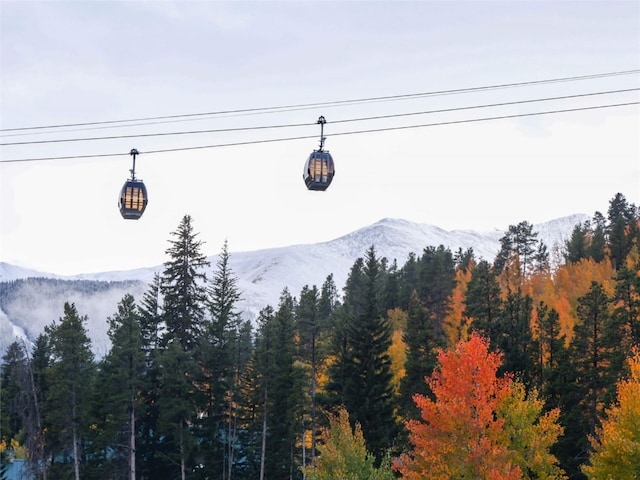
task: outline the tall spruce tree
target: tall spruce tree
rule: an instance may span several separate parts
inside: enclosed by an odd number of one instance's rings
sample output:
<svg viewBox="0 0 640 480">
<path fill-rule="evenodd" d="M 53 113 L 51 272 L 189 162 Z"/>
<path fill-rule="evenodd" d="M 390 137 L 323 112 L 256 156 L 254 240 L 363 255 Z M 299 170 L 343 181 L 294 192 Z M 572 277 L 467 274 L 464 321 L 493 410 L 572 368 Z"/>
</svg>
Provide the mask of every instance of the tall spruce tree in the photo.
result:
<svg viewBox="0 0 640 480">
<path fill-rule="evenodd" d="M 318 308 L 319 309 L 318 313 L 319 317 L 322 322 L 329 322 L 336 309 L 339 304 L 339 297 L 333 274 L 329 274 L 326 278 L 321 288 L 319 303 Z"/>
<path fill-rule="evenodd" d="M 612 327 L 609 333 L 613 335 L 611 343 L 619 346 L 612 352 L 611 365 L 612 372 L 617 372 L 619 378 L 627 370 L 628 360 L 634 354 L 633 350 L 640 345 L 640 259 L 630 268 L 625 261 L 619 267 L 616 272 L 616 279 L 615 289 L 612 301 Z"/>
<path fill-rule="evenodd" d="M 252 443 L 250 438 L 254 433 L 249 427 L 254 414 L 251 403 L 252 397 L 250 393 L 255 388 L 252 384 L 251 357 L 254 349 L 253 336 L 253 326 L 251 320 L 244 320 L 241 324 L 231 352 L 232 360 L 232 382 L 233 388 L 228 399 L 229 405 L 227 432 L 227 462 L 228 466 L 225 479 L 229 480 L 233 478 L 254 480 L 256 474 L 252 474 L 248 460 Z"/>
<path fill-rule="evenodd" d="M 29 390 L 27 381 L 26 368 L 27 359 L 25 349 L 19 341 L 13 341 L 7 348 L 2 358 L 0 373 L 0 441 L 9 444 L 11 439 L 15 437 L 25 425 L 27 418 L 28 406 L 31 402 L 28 395 Z"/>
<path fill-rule="evenodd" d="M 43 332 L 37 336 L 32 349 L 30 374 L 32 378 L 31 386 L 34 399 L 34 406 L 36 410 L 38 433 L 30 437 L 34 444 L 33 448 L 29 448 L 29 452 L 30 460 L 32 465 L 31 470 L 35 472 L 44 480 L 48 479 L 46 463 L 46 457 L 47 453 L 44 427 L 44 401 L 48 392 L 49 388 L 47 380 L 47 373 L 52 360 L 51 348 L 48 334 Z"/>
<path fill-rule="evenodd" d="M 617 268 L 622 266 L 636 239 L 639 227 L 638 222 L 639 219 L 635 205 L 629 203 L 621 193 L 617 193 L 614 198 L 610 201 L 607 214 L 608 220 L 608 224 L 606 230 L 608 241 L 609 253 L 613 266 Z"/>
<path fill-rule="evenodd" d="M 160 442 L 158 426 L 159 413 L 158 409 L 161 344 L 161 340 L 164 327 L 162 311 L 161 284 L 161 276 L 156 273 L 148 288 L 144 293 L 139 306 L 141 337 L 145 360 L 145 367 L 141 394 L 143 414 L 140 419 L 139 425 L 140 437 L 137 443 L 137 457 L 140 461 L 140 467 L 137 473 L 146 478 L 152 479 L 161 478 L 163 462 L 156 459 Z"/>
<path fill-rule="evenodd" d="M 564 258 L 566 263 L 576 263 L 583 259 L 588 258 L 587 252 L 588 242 L 588 236 L 589 222 L 575 224 L 569 239 L 565 241 L 564 248 Z"/>
<path fill-rule="evenodd" d="M 405 310 L 407 309 L 413 292 L 417 289 L 418 283 L 418 262 L 415 253 L 411 252 L 406 261 L 400 270 L 398 283 L 399 293 L 399 301 L 398 305 Z"/>
<path fill-rule="evenodd" d="M 196 373 L 196 365 L 192 356 L 182 348 L 179 342 L 172 342 L 160 353 L 160 368 L 158 399 L 158 434 L 160 441 L 156 461 L 162 465 L 162 478 L 169 478 L 185 480 L 188 474 L 194 467 L 194 455 L 197 446 L 191 426 L 195 423 L 197 409 L 194 380 Z"/>
<path fill-rule="evenodd" d="M 237 343 L 239 339 L 241 321 L 237 306 L 241 296 L 237 286 L 237 279 L 229 266 L 230 256 L 226 240 L 217 261 L 213 276 L 208 284 L 208 295 L 207 304 L 209 316 L 204 324 L 203 339 L 199 348 L 199 358 L 201 362 L 201 383 L 204 396 L 201 419 L 202 428 L 200 432 L 206 467 L 206 474 L 227 479 L 231 469 L 231 459 L 233 455 L 233 403 L 239 387 L 237 374 L 240 367 L 235 365 Z"/>
<path fill-rule="evenodd" d="M 438 331 L 436 317 L 419 299 L 415 292 L 410 302 L 407 314 L 407 322 L 403 337 L 406 348 L 405 376 L 402 378 L 400 391 L 403 416 L 407 419 L 418 419 L 420 414 L 412 397 L 417 393 L 427 396 L 432 395 L 429 386 L 425 379 L 430 376 L 437 365 L 437 355 L 438 349 L 444 347 L 444 336 Z"/>
<path fill-rule="evenodd" d="M 535 354 L 531 324 L 533 309 L 532 297 L 524 294 L 519 288 L 517 291 L 508 291 L 507 296 L 504 302 L 499 321 L 499 331 L 501 332 L 497 338 L 493 347 L 498 349 L 504 354 L 501 372 L 510 372 L 516 374 L 527 387 L 533 386 L 531 384 Z"/>
<path fill-rule="evenodd" d="M 49 387 L 45 401 L 45 414 L 46 428 L 50 436 L 55 438 L 53 444 L 58 446 L 59 450 L 52 452 L 52 459 L 62 458 L 63 460 L 59 465 L 52 465 L 51 477 L 73 476 L 76 480 L 81 479 L 81 466 L 84 455 L 82 450 L 87 434 L 90 399 L 95 370 L 94 357 L 90 347 L 92 346 L 85 327 L 87 316 L 80 316 L 74 304 L 64 303 L 64 317 L 46 327 L 45 331 L 49 337 L 53 362 L 47 372 L 47 381 Z M 64 460 L 69 458 L 73 461 L 70 465 Z"/>
<path fill-rule="evenodd" d="M 319 305 L 320 301 L 318 290 L 315 285 L 311 288 L 306 284 L 301 290 L 300 297 L 296 312 L 296 323 L 299 340 L 299 349 L 301 360 L 309 368 L 307 393 L 310 399 L 310 406 L 305 409 L 308 416 L 308 428 L 305 424 L 305 436 L 307 428 L 311 433 L 311 449 L 310 456 L 313 462 L 316 453 L 317 419 L 317 392 L 318 370 L 321 361 L 319 345 L 322 322 Z M 302 461 L 305 466 L 307 461 Z"/>
<path fill-rule="evenodd" d="M 139 306 L 140 316 L 140 325 L 142 337 L 142 347 L 146 354 L 147 362 L 152 362 L 153 353 L 158 351 L 160 347 L 160 342 L 162 335 L 163 323 L 161 290 L 162 280 L 160 274 L 155 273 L 153 278 L 143 296 Z"/>
<path fill-rule="evenodd" d="M 380 460 L 393 445 L 400 430 L 396 420 L 394 392 L 392 382 L 391 360 L 388 351 L 391 344 L 391 328 L 386 314 L 381 307 L 380 295 L 381 273 L 380 264 L 376 256 L 375 249 L 372 245 L 366 252 L 364 260 L 360 258 L 354 263 L 345 286 L 345 294 L 341 317 L 344 322 L 342 333 L 338 335 L 343 348 L 335 352 L 337 358 L 330 372 L 330 385 L 336 406 L 342 403 L 349 413 L 352 422 L 360 424 L 368 449 Z"/>
<path fill-rule="evenodd" d="M 192 217 L 185 215 L 172 235 L 175 239 L 169 240 L 170 246 L 166 251 L 170 259 L 165 262 L 162 275 L 161 292 L 163 299 L 162 313 L 165 327 L 161 341 L 162 352 L 159 357 L 160 369 L 158 395 L 158 434 L 163 440 L 161 456 L 179 467 L 174 472 L 175 477 L 184 480 L 193 460 L 192 455 L 196 446 L 193 426 L 197 413 L 197 406 L 198 373 L 196 361 L 200 352 L 196 351 L 202 340 L 202 332 L 206 311 L 206 301 L 207 297 L 205 268 L 210 265 L 201 251 L 202 245 L 194 231 Z M 165 462 L 167 470 L 171 468 L 171 463 Z"/>
<path fill-rule="evenodd" d="M 295 327 L 294 323 L 295 301 L 286 287 L 281 294 L 277 311 L 265 310 L 260 318 L 261 322 L 257 333 L 254 363 L 255 383 L 261 403 L 260 417 L 262 421 L 259 478 L 264 480 L 270 478 L 299 478 L 300 455 L 296 445 L 300 440 L 300 434 L 302 430 L 303 378 L 302 368 L 296 364 Z"/>
<path fill-rule="evenodd" d="M 335 310 L 338 303 L 337 290 L 331 273 L 325 280 L 320 290 L 315 285 L 312 287 L 304 286 L 300 294 L 296 312 L 296 326 L 299 349 L 299 355 L 302 362 L 308 369 L 307 393 L 309 398 L 305 411 L 305 431 L 310 432 L 310 452 L 306 451 L 307 442 L 304 443 L 303 462 L 306 466 L 306 457 L 314 461 L 316 454 L 316 442 L 319 431 L 320 416 L 319 411 L 320 396 L 318 392 L 318 384 L 321 368 L 328 354 L 328 345 L 330 325 Z"/>
<path fill-rule="evenodd" d="M 472 275 L 467 287 L 467 291 L 465 299 L 465 316 L 471 323 L 471 328 L 488 337 L 490 341 L 490 345 L 495 347 L 501 334 L 499 327 L 499 320 L 502 314 L 503 303 L 501 297 L 501 290 L 495 273 L 489 262 L 482 260 L 472 269 Z"/>
<path fill-rule="evenodd" d="M 42 398 L 36 380 L 33 363 L 26 346 L 24 340 L 16 340 L 7 347 L 0 366 L 0 443 L 4 442 L 9 447 L 13 441 L 20 441 L 26 450 L 28 471 L 33 475 L 44 480 L 47 478 L 44 437 L 44 432 L 42 426 Z M 8 453 L 5 449 L 6 456 L 0 465 L 8 466 Z M 39 338 L 43 337 L 42 333 Z"/>
<path fill-rule="evenodd" d="M 566 336 L 561 333 L 558 311 L 541 302 L 536 309 L 538 322 L 537 341 L 539 364 L 539 378 L 538 389 L 547 399 L 548 408 L 555 408 L 559 406 L 562 390 L 566 386 L 561 373 L 561 368 L 567 359 Z"/>
<path fill-rule="evenodd" d="M 198 234 L 194 232 L 192 216 L 185 215 L 175 231 L 170 233 L 175 239 L 169 240 L 170 246 L 166 251 L 169 258 L 164 264 L 161 291 L 164 297 L 163 313 L 166 326 L 164 337 L 165 344 L 175 341 L 179 342 L 184 351 L 190 351 L 196 346 L 200 338 L 202 323 L 205 316 L 206 288 L 206 276 L 204 269 L 210 265 L 205 256 L 201 251 L 203 243 L 196 238 Z"/>
<path fill-rule="evenodd" d="M 575 371 L 574 385 L 565 393 L 563 401 L 563 423 L 567 429 L 566 440 L 560 442 L 560 447 L 566 450 L 565 456 L 568 460 L 568 471 L 577 470 L 580 464 L 586 460 L 589 449 L 588 436 L 594 434 L 600 417 L 603 413 L 612 388 L 615 388 L 615 381 L 611 383 L 609 365 L 612 345 L 609 343 L 607 330 L 610 326 L 610 300 L 602 285 L 594 281 L 587 293 L 578 299 L 577 312 L 579 322 L 574 329 L 574 337 L 571 344 L 571 361 Z M 570 446 L 565 442 L 571 441 Z"/>
<path fill-rule="evenodd" d="M 594 215 L 592 222 L 592 228 L 590 233 L 589 244 L 587 249 L 588 257 L 592 258 L 595 262 L 600 262 L 604 260 L 606 256 L 607 242 L 607 237 L 606 230 L 607 232 L 606 220 L 603 214 L 597 211 Z"/>
<path fill-rule="evenodd" d="M 434 334 L 439 337 L 444 337 L 444 325 L 451 308 L 451 295 L 456 284 L 455 265 L 452 252 L 441 244 L 438 248 L 428 247 L 424 249 L 421 257 L 418 262 L 419 282 L 417 289 L 418 295 L 421 301 L 433 317 L 433 326 Z"/>
<path fill-rule="evenodd" d="M 115 460 L 119 457 L 124 460 L 120 465 L 119 477 L 136 480 L 138 422 L 143 412 L 140 406 L 142 401 L 141 394 L 144 385 L 145 355 L 139 313 L 133 296 L 127 293 L 118 305 L 116 314 L 108 318 L 109 329 L 108 333 L 112 347 L 102 362 L 102 377 L 104 381 L 99 387 L 99 398 L 106 409 L 105 422 L 110 434 L 109 448 L 113 449 L 115 445 L 122 446 L 111 451 L 109 457 L 109 474 L 115 474 L 118 468 Z"/>
</svg>

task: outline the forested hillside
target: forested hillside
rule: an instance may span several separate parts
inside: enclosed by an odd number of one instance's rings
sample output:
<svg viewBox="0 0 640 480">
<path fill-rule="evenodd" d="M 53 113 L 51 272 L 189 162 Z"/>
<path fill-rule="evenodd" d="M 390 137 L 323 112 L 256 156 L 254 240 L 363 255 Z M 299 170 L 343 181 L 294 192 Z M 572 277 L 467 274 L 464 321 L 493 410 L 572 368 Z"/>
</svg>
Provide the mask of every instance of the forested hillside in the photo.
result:
<svg viewBox="0 0 640 480">
<path fill-rule="evenodd" d="M 71 280 L 35 277 L 0 282 L 0 355 L 5 353 L 7 347 L 16 337 L 24 338 L 27 343 L 44 331 L 44 327 L 53 320 L 60 317 L 62 313 L 61 308 L 65 301 L 83 307 L 83 314 L 94 320 L 89 330 L 92 343 L 92 351 L 102 357 L 110 347 L 107 332 L 107 325 L 104 318 L 116 309 L 118 303 L 127 292 L 138 297 L 146 290 L 146 283 L 137 280 L 117 281 Z"/>
<path fill-rule="evenodd" d="M 500 251 L 492 262 L 476 258 L 472 249 L 452 251 L 442 246 L 426 246 L 401 265 L 379 256 L 374 243 L 355 261 L 343 287 L 330 274 L 321 285 L 306 285 L 297 293 L 284 288 L 277 305 L 264 305 L 255 324 L 241 318 L 237 308 L 240 295 L 226 243 L 209 278 L 204 273 L 208 266 L 191 217 L 186 215 L 171 235 L 165 267 L 139 299 L 125 294 L 107 323 L 111 350 L 97 360 L 86 329 L 87 316 L 70 300 L 29 350 L 23 343 L 12 343 L 2 358 L 0 430 L 3 463 L 14 456 L 27 458 L 34 478 L 119 479 L 394 479 L 569 479 L 637 478 L 640 461 L 640 349 L 640 211 L 618 193 L 604 210 L 575 228 L 562 253 L 563 261 L 554 268 L 546 246 L 527 220 L 509 227 L 500 240 Z"/>
</svg>

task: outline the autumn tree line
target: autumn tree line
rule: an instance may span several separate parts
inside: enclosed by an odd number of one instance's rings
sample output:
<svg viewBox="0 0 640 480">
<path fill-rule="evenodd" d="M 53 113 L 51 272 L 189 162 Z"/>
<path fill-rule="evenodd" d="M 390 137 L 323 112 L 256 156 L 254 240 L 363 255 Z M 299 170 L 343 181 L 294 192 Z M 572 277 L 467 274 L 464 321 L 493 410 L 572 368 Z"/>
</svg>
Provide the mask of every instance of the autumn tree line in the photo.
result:
<svg viewBox="0 0 640 480">
<path fill-rule="evenodd" d="M 11 344 L 1 360 L 0 447 L 4 465 L 12 455 L 26 458 L 34 479 L 218 479 L 222 480 L 349 479 L 640 479 L 640 212 L 619 193 L 609 203 L 606 215 L 596 212 L 592 220 L 577 225 L 561 251 L 550 252 L 527 221 L 509 227 L 500 241 L 500 250 L 493 262 L 476 258 L 473 252 L 430 246 L 401 264 L 378 256 L 373 244 L 354 262 L 341 293 L 330 274 L 321 286 L 306 286 L 294 295 L 285 287 L 276 306 L 266 305 L 253 322 L 242 318 L 237 308 L 242 295 L 230 266 L 228 246 L 224 244 L 210 278 L 203 273 L 209 267 L 191 217 L 186 214 L 170 237 L 166 264 L 140 300 L 126 294 L 108 320 L 111 348 L 103 358 L 94 358 L 85 317 L 69 302 L 30 347 L 20 340 Z"/>
</svg>

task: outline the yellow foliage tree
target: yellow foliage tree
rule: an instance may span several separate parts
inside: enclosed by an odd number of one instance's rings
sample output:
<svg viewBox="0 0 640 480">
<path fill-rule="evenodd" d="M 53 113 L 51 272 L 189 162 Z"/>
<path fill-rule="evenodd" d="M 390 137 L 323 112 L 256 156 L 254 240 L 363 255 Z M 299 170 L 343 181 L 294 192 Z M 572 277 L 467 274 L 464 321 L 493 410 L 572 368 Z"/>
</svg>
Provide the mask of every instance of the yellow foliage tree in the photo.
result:
<svg viewBox="0 0 640 480">
<path fill-rule="evenodd" d="M 388 461 L 383 461 L 379 468 L 374 467 L 375 459 L 373 455 L 367 452 L 364 438 L 359 423 L 352 429 L 349 420 L 349 415 L 345 408 L 340 408 L 336 416 L 329 416 L 329 427 L 322 432 L 321 441 L 318 446 L 319 455 L 316 459 L 315 466 L 302 467 L 302 470 L 308 480 L 394 480 L 395 477 Z"/>
<path fill-rule="evenodd" d="M 534 302 L 542 301 L 558 312 L 561 329 L 561 334 L 565 335 L 569 342 L 573 337 L 573 331 L 577 318 L 576 310 L 579 298 L 583 296 L 588 292 L 593 281 L 601 284 L 609 295 L 613 292 L 615 271 L 608 259 L 601 262 L 596 262 L 592 259 L 583 259 L 578 262 L 560 266 L 553 276 L 553 290 L 549 290 L 540 298 L 534 296 Z"/>
<path fill-rule="evenodd" d="M 640 478 L 640 350 L 636 350 L 635 354 L 629 361 L 631 373 L 629 379 L 618 382 L 617 389 L 617 403 L 608 409 L 596 436 L 589 437 L 593 450 L 589 464 L 582 467 L 583 473 L 591 480 L 634 480 Z"/>
<path fill-rule="evenodd" d="M 393 376 L 392 382 L 395 392 L 399 393 L 400 384 L 402 379 L 405 375 L 406 349 L 406 345 L 403 339 L 403 332 L 406 325 L 407 317 L 407 313 L 399 308 L 387 311 L 388 317 L 393 330 L 392 341 L 388 351 L 391 361 L 391 369 Z"/>
<path fill-rule="evenodd" d="M 523 383 L 513 382 L 510 386 L 510 393 L 504 400 L 498 409 L 497 416 L 504 419 L 502 435 L 502 443 L 509 446 L 513 463 L 521 468 L 524 479 L 557 480 L 566 478 L 557 463 L 557 458 L 549 451 L 563 432 L 563 428 L 558 422 L 561 411 L 557 408 L 543 414 L 544 402 L 538 397 L 538 393 L 534 390 L 527 395 Z"/>
</svg>

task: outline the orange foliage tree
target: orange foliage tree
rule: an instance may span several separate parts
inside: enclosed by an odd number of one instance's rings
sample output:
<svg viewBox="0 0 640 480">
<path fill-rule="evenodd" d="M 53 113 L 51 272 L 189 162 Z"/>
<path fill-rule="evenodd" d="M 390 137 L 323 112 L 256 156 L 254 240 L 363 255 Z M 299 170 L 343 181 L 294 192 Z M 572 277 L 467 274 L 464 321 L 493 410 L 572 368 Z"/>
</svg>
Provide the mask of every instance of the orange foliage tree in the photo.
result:
<svg viewBox="0 0 640 480">
<path fill-rule="evenodd" d="M 413 398 L 421 413 L 422 420 L 410 420 L 406 424 L 413 449 L 394 460 L 394 467 L 405 479 L 416 480 L 427 478 L 434 480 L 469 479 L 493 480 L 538 478 L 557 479 L 564 478 L 549 450 L 563 430 L 556 422 L 559 413 L 555 411 L 541 417 L 542 403 L 536 398 L 525 398 L 523 389 L 511 376 L 497 377 L 497 371 L 501 364 L 501 353 L 489 352 L 488 342 L 473 331 L 468 341 L 458 341 L 454 350 L 440 352 L 438 356 L 439 366 L 428 381 L 436 400 L 417 394 Z M 536 442 L 527 441 L 541 436 L 546 431 L 544 439 Z"/>
</svg>

